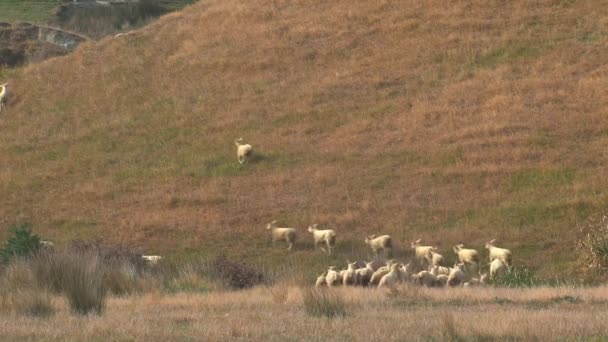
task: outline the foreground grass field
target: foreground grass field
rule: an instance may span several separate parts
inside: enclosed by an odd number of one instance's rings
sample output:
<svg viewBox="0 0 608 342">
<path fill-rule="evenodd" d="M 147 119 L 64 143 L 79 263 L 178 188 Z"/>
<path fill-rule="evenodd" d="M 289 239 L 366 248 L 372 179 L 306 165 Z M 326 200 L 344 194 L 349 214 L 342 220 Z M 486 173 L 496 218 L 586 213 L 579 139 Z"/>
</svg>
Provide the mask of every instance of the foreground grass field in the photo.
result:
<svg viewBox="0 0 608 342">
<path fill-rule="evenodd" d="M 0 314 L 0 328 L 3 340 L 63 341 L 68 340 L 139 340 L 152 341 L 185 340 L 223 341 L 230 340 L 259 341 L 337 341 L 472 340 L 480 341 L 503 340 L 603 340 L 608 338 L 607 313 L 608 289 L 604 287 L 592 288 L 561 288 L 507 289 L 485 288 L 433 289 L 402 287 L 394 291 L 355 289 L 333 289 L 344 301 L 347 316 L 331 319 L 314 317 L 308 314 L 303 306 L 302 288 L 278 285 L 271 288 L 262 287 L 240 292 L 216 292 L 205 294 L 189 294 L 163 295 L 156 293 L 120 298 L 110 298 L 105 314 L 81 317 L 72 315 L 61 300 L 55 299 L 60 310 L 50 319 L 38 319 Z"/>
</svg>

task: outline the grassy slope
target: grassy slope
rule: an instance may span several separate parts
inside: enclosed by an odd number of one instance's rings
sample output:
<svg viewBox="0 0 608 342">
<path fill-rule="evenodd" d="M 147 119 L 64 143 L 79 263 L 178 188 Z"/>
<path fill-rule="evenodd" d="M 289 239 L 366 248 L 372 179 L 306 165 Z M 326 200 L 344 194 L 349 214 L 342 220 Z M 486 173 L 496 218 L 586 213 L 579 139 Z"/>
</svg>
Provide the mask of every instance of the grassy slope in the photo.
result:
<svg viewBox="0 0 608 342">
<path fill-rule="evenodd" d="M 271 249 L 265 224 L 273 219 L 300 228 L 300 250 L 287 258 L 319 268 L 331 261 L 312 251 L 305 227 L 314 221 L 337 230 L 341 249 L 335 259 L 364 255 L 362 239 L 366 233 L 392 233 L 402 251 L 417 237 L 438 245 L 451 257 L 450 246 L 461 241 L 482 249 L 484 241 L 495 238 L 516 252 L 516 264 L 537 267 L 546 274 L 564 266 L 574 269 L 575 224 L 607 204 L 608 80 L 607 10 L 600 1 L 449 2 L 385 1 L 379 3 L 343 1 L 208 1 L 166 16 L 132 36 L 82 45 L 73 55 L 30 66 L 10 80 L 16 96 L 8 111 L 0 116 L 0 226 L 29 220 L 44 237 L 61 242 L 74 238 L 100 237 L 143 245 L 153 253 L 183 255 L 194 253 L 209 254 L 228 247 L 227 253 L 249 260 L 277 263 L 286 253 L 282 248 Z M 241 135 L 264 156 L 254 164 L 237 165 L 232 140 Z"/>
<path fill-rule="evenodd" d="M 53 8 L 62 4 L 62 0 L 0 0 L 0 22 L 29 21 L 27 22 L 46 23 L 53 19 Z"/>
</svg>

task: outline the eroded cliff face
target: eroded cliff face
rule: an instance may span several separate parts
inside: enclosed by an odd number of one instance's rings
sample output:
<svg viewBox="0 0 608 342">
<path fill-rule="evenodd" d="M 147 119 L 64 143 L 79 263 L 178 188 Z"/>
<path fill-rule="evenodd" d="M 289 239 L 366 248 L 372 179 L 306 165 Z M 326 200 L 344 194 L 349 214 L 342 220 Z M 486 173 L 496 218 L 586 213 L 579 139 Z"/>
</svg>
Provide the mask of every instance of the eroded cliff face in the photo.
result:
<svg viewBox="0 0 608 342">
<path fill-rule="evenodd" d="M 0 23 L 0 64 L 11 67 L 33 62 L 37 62 L 51 57 L 63 55 L 71 51 L 86 38 L 78 35 L 53 28 L 26 23 Z"/>
</svg>

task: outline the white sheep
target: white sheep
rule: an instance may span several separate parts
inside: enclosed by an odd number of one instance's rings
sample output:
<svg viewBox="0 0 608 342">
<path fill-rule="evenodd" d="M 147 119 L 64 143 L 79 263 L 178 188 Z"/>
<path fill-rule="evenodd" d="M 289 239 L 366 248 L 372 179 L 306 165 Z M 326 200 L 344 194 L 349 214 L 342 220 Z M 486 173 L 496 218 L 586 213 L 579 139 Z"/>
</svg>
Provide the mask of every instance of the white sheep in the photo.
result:
<svg viewBox="0 0 608 342">
<path fill-rule="evenodd" d="M 389 272 L 382 277 L 378 284 L 378 288 L 385 287 L 393 287 L 400 283 L 402 279 L 402 273 L 400 269 L 401 265 L 398 263 L 394 263 L 391 267 Z"/>
<path fill-rule="evenodd" d="M 326 244 L 328 250 L 326 251 L 321 245 L 321 249 L 329 255 L 333 254 L 332 253 L 332 249 L 334 248 L 336 240 L 336 234 L 334 230 L 328 229 L 322 230 L 318 229 L 318 224 L 314 224 L 308 227 L 308 231 L 313 234 L 314 244 L 315 248 L 320 244 Z"/>
<path fill-rule="evenodd" d="M 6 101 L 8 90 L 7 92 L 7 87 L 8 83 L 5 83 L 0 85 L 0 113 L 6 106 Z"/>
<path fill-rule="evenodd" d="M 508 267 L 506 263 L 503 260 L 499 258 L 495 258 L 490 264 L 490 273 L 489 277 L 492 281 L 493 280 L 503 275 L 508 271 Z"/>
<path fill-rule="evenodd" d="M 338 272 L 335 270 L 335 266 L 330 266 L 327 271 L 327 274 L 325 279 L 327 286 L 331 287 L 340 283 L 339 276 Z"/>
<path fill-rule="evenodd" d="M 163 258 L 162 256 L 154 255 L 142 255 L 141 258 L 148 262 L 150 265 L 154 265 L 158 264 L 161 259 Z"/>
<path fill-rule="evenodd" d="M 375 235 L 371 235 L 365 238 L 365 243 L 372 249 L 373 253 L 377 256 L 379 251 L 384 250 L 389 257 L 392 253 L 392 238 L 388 235 L 384 235 L 377 237 Z"/>
<path fill-rule="evenodd" d="M 296 230 L 293 228 L 282 228 L 276 227 L 276 219 L 270 223 L 268 223 L 266 229 L 271 230 L 273 246 L 276 241 L 286 241 L 288 244 L 288 250 L 292 250 L 294 244 L 296 239 Z"/>
<path fill-rule="evenodd" d="M 492 240 L 486 243 L 485 248 L 489 250 L 489 258 L 491 263 L 494 259 L 501 259 L 508 267 L 512 266 L 512 254 L 510 250 L 503 248 L 499 248 L 494 245 L 495 239 Z"/>
<path fill-rule="evenodd" d="M 249 144 L 243 144 L 241 143 L 243 139 L 244 138 L 239 138 L 234 141 L 237 148 L 237 159 L 240 164 L 243 164 L 246 159 L 250 157 L 253 153 L 253 149 L 251 145 Z"/>
<path fill-rule="evenodd" d="M 351 285 L 356 285 L 357 283 L 356 262 L 352 263 L 348 263 L 348 268 L 344 272 L 342 276 L 343 277 L 342 281 L 344 286 Z"/>
<path fill-rule="evenodd" d="M 319 287 L 327 284 L 326 281 L 327 272 L 326 270 L 323 274 L 318 277 L 315 283 L 315 287 Z"/>
<path fill-rule="evenodd" d="M 420 245 L 421 239 L 416 240 L 411 243 L 411 248 L 414 249 L 415 253 L 415 258 L 419 265 L 425 265 L 431 262 L 431 251 L 435 248 L 432 246 L 422 246 Z"/>
</svg>

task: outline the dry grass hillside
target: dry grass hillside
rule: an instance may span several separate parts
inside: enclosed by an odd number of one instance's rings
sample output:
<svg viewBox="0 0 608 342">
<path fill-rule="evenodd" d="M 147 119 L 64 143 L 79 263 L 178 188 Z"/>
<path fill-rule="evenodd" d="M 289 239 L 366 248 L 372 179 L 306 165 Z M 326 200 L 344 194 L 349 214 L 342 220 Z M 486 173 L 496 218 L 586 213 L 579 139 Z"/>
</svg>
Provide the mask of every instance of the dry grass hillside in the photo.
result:
<svg viewBox="0 0 608 342">
<path fill-rule="evenodd" d="M 207 255 L 221 251 L 244 260 L 274 264 L 287 255 L 287 261 L 305 262 L 317 272 L 328 263 L 367 254 L 362 241 L 366 233 L 392 233 L 402 254 L 415 238 L 438 245 L 452 258 L 451 246 L 461 241 L 480 249 L 492 237 L 515 252 L 515 265 L 534 267 L 546 276 L 559 269 L 565 275 L 576 269 L 576 224 L 608 205 L 608 64 L 608 8 L 600 1 L 324 1 L 208 0 L 166 16 L 134 34 L 81 45 L 73 54 L 26 67 L 9 80 L 15 95 L 0 118 L 0 227 L 28 221 L 41 236 L 60 243 L 76 238 L 101 238 L 138 245 L 153 253 L 176 256 Z M 306 228 L 312 222 L 338 231 L 338 254 L 331 259 L 314 252 Z M 265 224 L 274 219 L 301 231 L 296 252 L 288 254 L 282 245 L 272 248 Z M 256 161 L 240 166 L 236 161 L 233 139 L 242 136 L 260 152 Z"/>
</svg>

